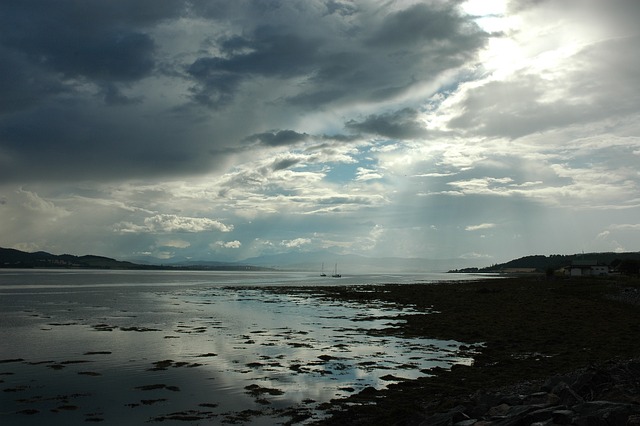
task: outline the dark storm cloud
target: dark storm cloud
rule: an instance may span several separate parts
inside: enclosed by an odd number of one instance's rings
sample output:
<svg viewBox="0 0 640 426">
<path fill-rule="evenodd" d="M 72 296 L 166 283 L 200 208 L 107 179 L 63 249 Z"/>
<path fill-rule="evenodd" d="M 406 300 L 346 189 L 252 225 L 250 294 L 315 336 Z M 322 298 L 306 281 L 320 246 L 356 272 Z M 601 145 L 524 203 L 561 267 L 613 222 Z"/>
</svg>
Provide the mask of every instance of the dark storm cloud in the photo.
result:
<svg viewBox="0 0 640 426">
<path fill-rule="evenodd" d="M 247 138 L 246 141 L 257 142 L 269 146 L 284 146 L 293 145 L 308 140 L 309 135 L 296 132 L 292 130 L 281 130 L 273 133 L 270 132 L 255 134 Z"/>
<path fill-rule="evenodd" d="M 164 123 L 159 119 L 139 117 L 135 122 L 126 120 L 126 112 L 120 115 L 117 110 L 109 115 L 91 110 L 83 111 L 79 108 L 73 109 L 73 115 L 69 115 L 69 109 L 50 106 L 14 114 L 0 121 L 0 181 L 41 180 L 75 180 L 79 178 L 102 179 L 132 178 L 157 175 L 204 171 L 210 166 L 211 156 L 195 151 L 193 144 L 185 146 L 177 143 L 184 134 L 181 128 L 171 121 Z"/>
<path fill-rule="evenodd" d="M 357 122 L 353 120 L 346 123 L 346 128 L 364 133 L 373 134 L 389 138 L 398 139 L 408 139 L 425 137 L 427 132 L 424 126 L 417 120 L 418 114 L 415 109 L 407 108 L 393 113 L 378 115 L 371 115 L 361 122 Z"/>
<path fill-rule="evenodd" d="M 319 45 L 317 40 L 310 39 L 302 35 L 282 31 L 277 28 L 264 26 L 256 29 L 251 36 L 247 38 L 235 36 L 222 40 L 220 44 L 223 56 L 199 58 L 190 65 L 187 70 L 188 74 L 193 77 L 198 84 L 194 96 L 196 100 L 211 106 L 220 106 L 231 100 L 238 85 L 244 80 L 251 77 L 279 77 L 284 78 L 307 73 L 311 70 L 315 62 L 315 56 Z"/>
<path fill-rule="evenodd" d="M 357 11 L 357 7 L 353 4 L 344 1 L 340 1 L 328 0 L 325 5 L 327 9 L 327 14 L 334 14 L 334 13 L 345 16 L 353 15 Z"/>
<path fill-rule="evenodd" d="M 121 106 L 133 104 L 141 102 L 141 99 L 136 98 L 132 98 L 125 96 L 115 84 L 110 83 L 104 85 L 101 92 L 104 98 L 104 102 L 108 105 L 113 106 Z"/>
<path fill-rule="evenodd" d="M 189 7 L 195 15 L 209 19 L 218 20 L 243 17 L 241 19 L 251 23 L 251 19 L 256 19 L 269 13 L 276 11 L 281 7 L 282 0 L 211 0 L 209 1 L 193 1 L 189 3 Z"/>
<path fill-rule="evenodd" d="M 442 72 L 462 65 L 484 45 L 488 36 L 452 6 L 412 6 L 406 9 L 337 0 L 300 2 L 240 0 L 229 1 L 117 0 L 59 0 L 9 0 L 0 2 L 0 176 L 5 180 L 76 179 L 114 179 L 202 172 L 224 163 L 231 154 L 249 149 L 292 146 L 310 140 L 304 129 L 258 133 L 268 129 L 286 129 L 295 126 L 306 108 L 321 110 L 332 106 L 384 102 L 434 78 Z M 374 115 L 360 123 L 352 122 L 352 130 L 396 137 L 418 137 L 421 129 L 409 117 Z"/>
<path fill-rule="evenodd" d="M 100 111 L 101 104 L 119 108 L 141 102 L 140 96 L 129 96 L 122 90 L 154 73 L 158 46 L 148 31 L 157 24 L 184 14 L 184 2 L 171 0 L 109 1 L 88 0 L 84 1 L 8 0 L 0 3 L 0 133 L 0 177 L 6 181 L 16 179 L 38 179 L 44 176 L 53 179 L 73 179 L 79 176 L 103 177 L 140 175 L 166 163 L 170 155 L 165 135 L 154 134 L 158 124 L 148 128 L 148 117 L 134 118 L 126 113 L 122 115 L 117 111 Z M 171 166 L 180 168 L 180 152 L 174 152 L 176 159 Z"/>
<path fill-rule="evenodd" d="M 292 159 L 285 159 L 274 162 L 272 166 L 272 170 L 275 171 L 283 170 L 291 167 L 301 162 L 300 159 L 290 158 Z"/>
<path fill-rule="evenodd" d="M 180 2 L 170 1 L 152 1 L 134 2 L 118 1 L 102 2 L 93 0 L 83 2 L 67 1 L 52 2 L 46 1 L 15 1 L 9 0 L 0 6 L 0 24 L 3 28 L 1 42 L 5 47 L 22 52 L 31 58 L 33 66 L 40 66 L 70 78 L 82 77 L 110 81 L 133 81 L 148 75 L 154 67 L 153 55 L 154 41 L 144 31 L 143 26 L 175 15 L 181 9 Z"/>
<path fill-rule="evenodd" d="M 214 56 L 203 56 L 192 62 L 186 71 L 196 83 L 192 90 L 196 101 L 212 107 L 219 107 L 233 101 L 241 83 L 255 77 L 292 78 L 306 78 L 310 84 L 297 86 L 299 92 L 285 99 L 292 104 L 314 108 L 341 100 L 383 101 L 403 93 L 421 81 L 430 79 L 445 70 L 459 66 L 475 54 L 486 42 L 488 35 L 467 17 L 460 14 L 454 4 L 437 6 L 420 4 L 387 15 L 367 10 L 368 4 L 356 6 L 329 2 L 324 13 L 314 17 L 314 10 L 286 11 L 282 2 L 283 15 L 290 19 L 279 25 L 266 25 L 256 18 L 257 25 L 251 30 L 250 22 L 243 21 L 242 33 L 220 36 L 216 42 L 218 54 Z M 226 14 L 219 13 L 216 18 L 232 21 L 233 13 L 238 13 L 237 8 L 226 8 Z M 303 23 L 313 21 L 313 28 L 305 27 Z M 280 2 L 270 2 L 274 7 Z M 325 19 L 327 14 L 332 15 L 330 19 Z"/>
<path fill-rule="evenodd" d="M 29 60 L 22 53 L 13 51 L 0 47 L 0 115 L 3 113 L 23 109 L 41 101 L 53 95 L 58 94 L 67 90 L 64 85 L 56 78 L 38 67 L 34 67 L 29 64 Z"/>
<path fill-rule="evenodd" d="M 61 34 L 56 43 L 44 52 L 38 51 L 32 53 L 44 55 L 45 62 L 55 70 L 61 72 L 68 77 L 86 77 L 92 79 L 111 81 L 131 81 L 140 79 L 150 74 L 154 65 L 153 55 L 154 43 L 148 35 L 134 31 L 110 29 L 100 33 L 86 34 L 79 34 L 74 31 L 67 31 L 66 34 Z"/>
<path fill-rule="evenodd" d="M 420 3 L 403 10 L 389 15 L 384 21 L 380 27 L 375 30 L 367 42 L 375 47 L 398 48 L 407 49 L 419 43 L 448 40 L 461 37 L 464 32 L 465 21 L 449 3 L 437 6 Z M 477 28 L 472 30 L 477 33 Z"/>
<path fill-rule="evenodd" d="M 115 84 L 130 83 L 150 75 L 155 67 L 154 54 L 157 45 L 146 32 L 146 27 L 181 14 L 184 8 L 182 2 L 170 0 L 147 0 L 132 2 L 117 0 L 106 2 L 91 0 L 79 2 L 68 0 L 52 2 L 44 0 L 29 0 L 21 1 L 7 0 L 0 4 L 0 91 L 0 113 L 16 110 L 44 101 L 53 94 L 74 92 L 77 79 L 103 86 L 106 102 L 124 101 Z"/>
</svg>

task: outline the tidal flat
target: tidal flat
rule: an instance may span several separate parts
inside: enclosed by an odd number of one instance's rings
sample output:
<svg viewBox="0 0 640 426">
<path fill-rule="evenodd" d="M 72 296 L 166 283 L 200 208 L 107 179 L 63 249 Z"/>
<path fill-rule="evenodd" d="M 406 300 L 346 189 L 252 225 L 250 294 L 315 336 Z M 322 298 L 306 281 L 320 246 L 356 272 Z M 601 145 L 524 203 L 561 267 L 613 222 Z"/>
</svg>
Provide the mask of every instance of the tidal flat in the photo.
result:
<svg viewBox="0 0 640 426">
<path fill-rule="evenodd" d="M 0 424 L 63 425 L 86 423 L 121 424 L 163 423 L 171 424 L 304 424 L 323 420 L 331 401 L 425 376 L 435 369 L 449 369 L 452 365 L 471 364 L 478 348 L 453 339 L 435 339 L 386 333 L 404 323 L 402 315 L 426 311 L 381 300 L 337 300 L 326 296 L 319 286 L 282 286 L 282 280 L 272 277 L 269 285 L 239 285 L 210 274 L 173 275 L 170 280 L 160 273 L 3 272 L 7 274 L 0 284 L 1 301 L 0 354 Z"/>
<path fill-rule="evenodd" d="M 463 403 L 474 393 L 538 383 L 552 376 L 607 363 L 640 358 L 640 282 L 623 277 L 569 279 L 538 276 L 434 283 L 398 284 L 299 285 L 287 281 L 285 285 L 241 285 L 225 283 L 212 285 L 212 278 L 199 276 L 197 282 L 157 284 L 158 278 L 144 276 L 145 286 L 130 278 L 115 284 L 99 274 L 100 285 L 3 286 L 0 339 L 11 344 L 0 347 L 0 424 L 139 424 L 144 423 L 189 424 L 420 424 L 430 415 Z M 640 401 L 637 389 L 621 389 L 624 398 Z"/>
<path fill-rule="evenodd" d="M 457 340 L 483 346 L 470 365 L 459 364 L 450 369 L 434 369 L 431 375 L 391 385 L 387 389 L 365 391 L 334 402 L 327 409 L 333 416 L 320 424 L 338 424 L 361 425 L 369 424 L 396 425 L 430 424 L 428 420 L 455 407 L 471 406 L 484 395 L 502 392 L 518 397 L 528 390 L 538 388 L 551 378 L 588 371 L 594 372 L 598 390 L 591 387 L 584 396 L 585 401 L 603 399 L 636 407 L 640 404 L 640 372 L 637 368 L 640 357 L 640 280 L 636 277 L 613 276 L 598 278 L 575 278 L 531 276 L 472 282 L 443 283 L 436 285 L 387 285 L 364 288 L 326 288 L 323 296 L 338 301 L 342 300 L 366 302 L 377 300 L 430 312 L 404 314 L 397 318 L 405 320 L 401 326 L 376 330 L 375 334 Z M 625 381 L 618 380 L 612 369 L 627 374 Z M 580 424 L 616 424 L 596 417 L 596 423 L 575 423 Z"/>
</svg>

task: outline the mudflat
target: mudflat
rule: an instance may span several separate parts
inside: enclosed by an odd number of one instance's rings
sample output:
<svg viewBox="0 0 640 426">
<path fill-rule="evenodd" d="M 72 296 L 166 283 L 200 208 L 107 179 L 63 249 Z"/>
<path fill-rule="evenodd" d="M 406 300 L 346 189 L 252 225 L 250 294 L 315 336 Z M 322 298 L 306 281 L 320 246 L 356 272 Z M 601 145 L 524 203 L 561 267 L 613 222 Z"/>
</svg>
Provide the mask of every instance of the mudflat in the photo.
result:
<svg viewBox="0 0 640 426">
<path fill-rule="evenodd" d="M 640 279 L 624 277 L 587 278 L 571 278 L 532 276 L 499 279 L 431 284 L 336 287 L 314 289 L 319 296 L 337 300 L 364 301 L 378 300 L 414 308 L 422 313 L 411 312 L 401 316 L 405 323 L 375 333 L 456 340 L 470 344 L 470 350 L 478 351 L 472 366 L 456 365 L 450 371 L 435 367 L 429 376 L 392 385 L 383 390 L 367 389 L 346 399 L 333 401 L 323 407 L 334 415 L 325 424 L 419 424 L 430 414 L 448 410 L 472 394 L 508 387 L 518 389 L 542 383 L 550 377 L 586 368 L 630 360 L 640 357 Z"/>
<path fill-rule="evenodd" d="M 9 344 L 0 345 L 0 424 L 41 425 L 65 425 L 93 422 L 124 424 L 197 422 L 266 425 L 289 422 L 309 423 L 324 416 L 320 405 L 371 388 L 383 388 L 390 384 L 419 377 L 435 366 L 448 369 L 454 363 L 471 363 L 472 357 L 459 351 L 460 342 L 370 334 L 370 330 L 393 327 L 398 316 L 412 310 L 395 303 L 319 299 L 324 295 L 302 279 L 303 290 L 282 286 L 290 276 L 281 273 L 268 279 L 254 277 L 253 282 L 270 281 L 285 290 L 271 293 L 265 285 L 249 286 L 245 275 L 188 274 L 93 272 L 17 272 L 0 276 L 0 340 Z M 362 284 L 346 279 L 340 283 Z M 243 284 L 229 287 L 227 281 Z"/>
<path fill-rule="evenodd" d="M 149 288 L 137 285 L 92 286 L 85 276 L 78 277 L 78 285 L 24 289 L 17 287 L 7 290 L 1 332 L 11 346 L 3 346 L 0 358 L 1 420 L 8 424 L 75 424 L 87 422 L 169 423 L 200 422 L 256 424 L 453 424 L 485 417 L 484 407 L 497 417 L 539 409 L 541 398 L 552 403 L 534 416 L 557 416 L 562 424 L 589 410 L 623 418 L 626 425 L 633 415 L 640 422 L 640 301 L 640 282 L 637 278 L 567 279 L 538 276 L 432 283 L 217 287 L 197 285 Z M 552 377 L 594 368 L 597 374 L 579 374 L 549 384 L 543 396 L 535 389 Z M 576 376 L 591 394 L 587 396 L 572 395 Z M 479 409 L 451 412 L 454 407 L 475 405 Z M 626 405 L 592 404 L 601 399 L 616 401 Z M 561 394 L 563 382 L 567 382 L 569 399 Z M 443 422 L 431 421 L 444 412 Z"/>
</svg>

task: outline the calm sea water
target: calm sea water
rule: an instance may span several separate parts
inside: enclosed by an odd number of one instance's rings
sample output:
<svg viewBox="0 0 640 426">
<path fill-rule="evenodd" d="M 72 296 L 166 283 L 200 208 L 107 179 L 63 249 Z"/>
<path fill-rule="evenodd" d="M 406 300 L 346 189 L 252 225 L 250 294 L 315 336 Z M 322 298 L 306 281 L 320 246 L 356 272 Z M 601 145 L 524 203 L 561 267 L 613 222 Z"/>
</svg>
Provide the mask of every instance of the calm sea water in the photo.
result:
<svg viewBox="0 0 640 426">
<path fill-rule="evenodd" d="M 369 331 L 398 324 L 397 315 L 411 310 L 378 303 L 368 305 L 330 302 L 314 297 L 312 292 L 271 292 L 266 286 L 306 286 L 429 282 L 473 277 L 447 274 L 397 275 L 362 275 L 332 279 L 310 273 L 41 270 L 0 270 L 0 425 L 65 425 L 92 422 L 119 425 L 161 421 L 165 424 L 216 424 L 236 422 L 242 424 L 276 424 L 292 420 L 291 408 L 314 419 L 322 416 L 319 404 L 371 387 L 382 388 L 399 380 L 424 376 L 429 368 L 472 361 L 459 351 L 460 342 L 375 336 Z"/>
</svg>

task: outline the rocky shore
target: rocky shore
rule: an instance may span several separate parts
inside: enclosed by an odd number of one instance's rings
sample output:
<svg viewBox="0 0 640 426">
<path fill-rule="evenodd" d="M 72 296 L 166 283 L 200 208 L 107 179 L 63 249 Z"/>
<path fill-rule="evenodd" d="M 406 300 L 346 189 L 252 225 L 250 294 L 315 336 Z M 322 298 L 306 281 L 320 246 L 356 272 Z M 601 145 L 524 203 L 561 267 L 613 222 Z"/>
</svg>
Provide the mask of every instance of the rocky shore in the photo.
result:
<svg viewBox="0 0 640 426">
<path fill-rule="evenodd" d="M 451 370 L 435 369 L 425 372 L 425 377 L 392 385 L 383 390 L 367 389 L 346 399 L 335 400 L 323 407 L 332 416 L 320 423 L 330 425 L 453 425 L 457 426 L 518 425 L 640 425 L 640 281 L 623 277 L 599 279 L 546 279 L 542 277 L 521 277 L 453 283 L 329 288 L 320 290 L 318 296 L 338 300 L 379 300 L 411 307 L 413 312 L 402 316 L 405 324 L 376 331 L 381 334 L 458 340 L 471 351 L 477 351 L 473 366 L 455 365 Z"/>
<path fill-rule="evenodd" d="M 495 391 L 480 390 L 460 401 L 459 405 L 449 410 L 428 416 L 418 424 L 426 426 L 522 426 L 526 425 L 539 426 L 564 425 L 595 426 L 640 425 L 640 359 L 605 366 L 588 368 L 565 375 L 553 376 L 538 386 L 525 383 Z"/>
</svg>

